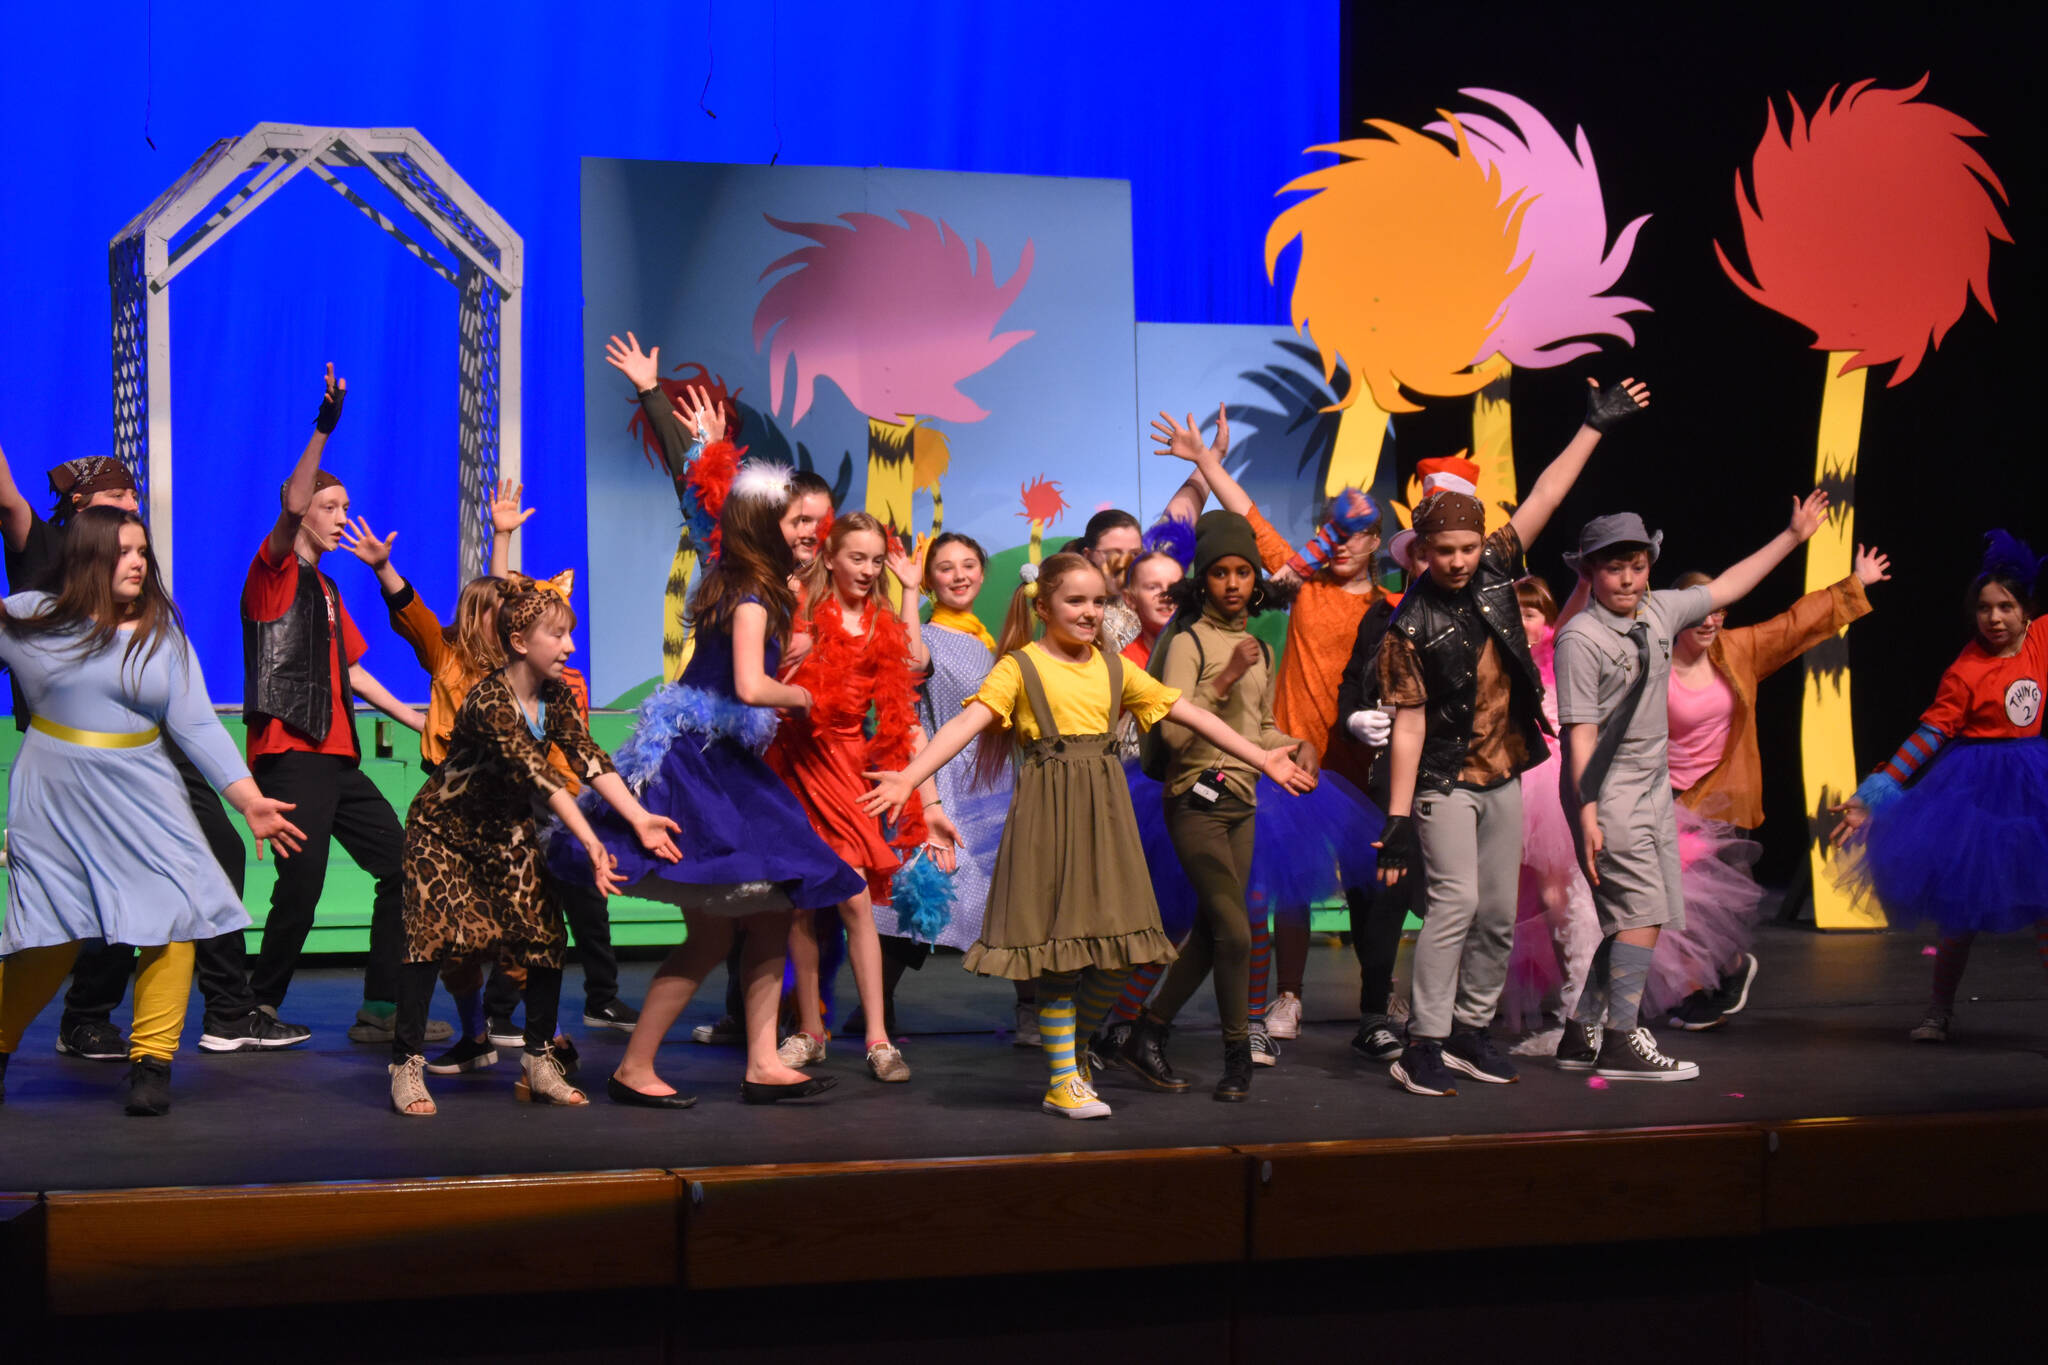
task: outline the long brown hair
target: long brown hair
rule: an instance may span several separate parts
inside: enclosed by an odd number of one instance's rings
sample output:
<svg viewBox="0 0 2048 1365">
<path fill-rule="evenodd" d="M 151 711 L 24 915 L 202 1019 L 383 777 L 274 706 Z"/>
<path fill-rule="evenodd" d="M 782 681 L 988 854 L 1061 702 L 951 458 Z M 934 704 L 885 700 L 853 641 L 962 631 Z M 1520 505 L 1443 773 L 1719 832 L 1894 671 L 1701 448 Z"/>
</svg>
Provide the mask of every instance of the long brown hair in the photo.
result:
<svg viewBox="0 0 2048 1365">
<path fill-rule="evenodd" d="M 28 617 L 10 617 L 0 606 L 0 627 L 19 638 L 59 634 L 83 628 L 84 634 L 73 648 L 74 657 L 83 660 L 114 644 L 126 623 L 135 625 L 123 652 L 122 673 L 133 667 L 137 686 L 141 671 L 168 640 L 183 648 L 184 628 L 181 613 L 164 588 L 153 552 L 147 545 L 147 526 L 137 514 L 105 505 L 80 509 L 71 521 L 65 538 L 54 600 L 41 611 Z M 121 554 L 121 529 L 130 525 L 144 529 L 146 568 L 140 597 L 129 609 L 116 602 L 113 593 L 113 575 Z"/>
<path fill-rule="evenodd" d="M 443 640 L 453 654 L 460 670 L 463 693 L 507 662 L 499 638 L 497 620 L 507 587 L 505 580 L 484 575 L 467 583 L 459 596 L 452 623 L 443 628 Z"/>
<path fill-rule="evenodd" d="M 848 536 L 861 532 L 873 534 L 882 542 L 885 556 L 890 547 L 890 536 L 887 528 L 876 518 L 864 510 L 857 510 L 834 518 L 816 556 L 799 573 L 805 589 L 805 615 L 814 612 L 819 602 L 834 589 L 828 560 L 840 550 Z M 887 609 L 894 605 L 890 590 L 895 576 L 884 566 L 871 595 Z"/>
<path fill-rule="evenodd" d="M 997 661 L 1035 639 L 1043 617 L 1037 606 L 1071 573 L 1085 571 L 1100 577 L 1107 592 L 1107 579 L 1102 570 L 1083 554 L 1063 551 L 1048 557 L 1038 567 L 1037 582 L 1021 584 L 1013 594 L 998 639 L 996 653 Z M 974 768 L 974 787 L 986 787 L 995 781 L 1012 762 L 1017 745 L 1014 717 L 1011 724 L 981 732 Z M 1019 707 L 1026 704 L 1020 696 Z"/>
<path fill-rule="evenodd" d="M 720 514 L 720 555 L 708 567 L 689 603 L 689 624 L 693 630 L 730 632 L 732 618 L 738 607 L 752 597 L 768 611 L 769 637 L 786 645 L 796 599 L 788 582 L 796 563 L 779 524 L 792 499 L 786 495 L 779 498 L 741 492 L 737 485 L 726 499 Z"/>
</svg>

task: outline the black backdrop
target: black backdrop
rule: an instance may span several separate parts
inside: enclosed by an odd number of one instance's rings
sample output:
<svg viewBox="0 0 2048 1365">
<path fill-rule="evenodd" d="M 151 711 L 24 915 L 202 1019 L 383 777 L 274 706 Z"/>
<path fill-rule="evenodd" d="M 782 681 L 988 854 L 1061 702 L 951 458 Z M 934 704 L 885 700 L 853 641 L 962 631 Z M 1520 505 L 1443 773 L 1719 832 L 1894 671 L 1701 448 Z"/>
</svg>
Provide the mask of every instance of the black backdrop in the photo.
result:
<svg viewBox="0 0 2048 1365">
<path fill-rule="evenodd" d="M 1655 312 L 1630 315 L 1638 340 L 1557 369 L 1514 372 L 1513 407 L 1519 482 L 1525 487 L 1578 423 L 1586 374 L 1610 380 L 1629 372 L 1653 384 L 1654 410 L 1603 447 L 1530 558 L 1562 593 L 1571 579 L 1559 556 L 1587 517 L 1628 508 L 1667 532 L 1658 586 L 1687 568 L 1720 569 L 1782 529 L 1793 494 L 1810 488 L 1825 362 L 1806 329 L 1745 299 L 1725 277 L 1712 252 L 1716 237 L 1744 265 L 1732 186 L 1764 133 L 1766 97 L 1776 99 L 1783 126 L 1789 90 L 1810 113 L 1830 86 L 1866 78 L 1901 89 L 1931 71 L 1923 97 L 1964 117 L 1986 134 L 1975 142 L 2010 195 L 2003 213 L 2013 244 L 1994 243 L 1990 276 L 1996 324 L 1974 304 L 1907 383 L 1886 389 L 1892 366 L 1872 369 L 1862 429 L 1855 535 L 1891 553 L 1895 581 L 1873 589 L 1874 613 L 1850 630 L 1858 765 L 1867 770 L 1905 736 L 1968 632 L 1961 601 L 1988 526 L 2002 525 L 2048 549 L 2040 425 L 2048 379 L 2040 363 L 2044 313 L 2039 264 L 2042 117 L 2034 103 L 2039 49 L 2015 30 L 2016 12 L 1968 5 L 1889 22 L 1876 9 L 1714 6 L 1666 16 L 1620 7 L 1586 7 L 1582 17 L 1560 18 L 1533 7 L 1358 4 L 1345 6 L 1342 135 L 1357 136 L 1369 116 L 1421 127 L 1440 109 L 1474 108 L 1460 87 L 1502 89 L 1532 102 L 1566 136 L 1583 124 L 1601 171 L 1611 229 L 1651 212 L 1617 292 L 1643 299 Z M 1798 875 L 1806 828 L 1796 740 L 1802 675 L 1793 667 L 1764 684 L 1758 704 L 1766 774 L 1763 879 L 1785 882 Z M 1433 400 L 1424 412 L 1395 419 L 1402 464 L 1469 445 L 1469 400 Z M 1782 609 L 1801 590 L 1804 554 L 1796 554 L 1731 616 L 1736 625 Z"/>
</svg>

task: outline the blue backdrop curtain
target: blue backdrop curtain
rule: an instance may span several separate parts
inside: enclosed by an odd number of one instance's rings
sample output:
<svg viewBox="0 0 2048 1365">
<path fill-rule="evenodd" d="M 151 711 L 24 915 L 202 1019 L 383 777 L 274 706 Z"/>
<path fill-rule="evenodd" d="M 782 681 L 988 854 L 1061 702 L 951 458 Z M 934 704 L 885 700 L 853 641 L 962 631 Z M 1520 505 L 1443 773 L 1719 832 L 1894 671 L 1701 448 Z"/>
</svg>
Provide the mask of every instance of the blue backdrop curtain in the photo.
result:
<svg viewBox="0 0 2048 1365">
<path fill-rule="evenodd" d="M 1287 279 L 1268 285 L 1261 255 L 1275 190 L 1304 167 L 1303 148 L 1338 136 L 1338 5 L 1262 6 L 1199 0 L 1062 8 L 1028 4 L 863 3 L 501 4 L 430 12 L 413 5 L 273 6 L 125 1 L 91 6 L 9 6 L 0 17 L 0 140 L 8 169 L 0 190 L 0 445 L 38 506 L 48 465 L 111 444 L 106 242 L 215 140 L 263 121 L 418 128 L 526 240 L 524 427 L 527 501 L 541 509 L 524 534 L 526 566 L 548 574 L 584 560 L 578 186 L 580 156 L 860 165 L 1128 178 L 1132 183 L 1136 309 L 1140 321 L 1284 323 Z M 348 415 L 327 459 L 377 531 L 399 530 L 395 562 L 444 614 L 456 596 L 456 298 L 452 289 L 312 180 L 302 176 L 181 275 L 172 291 L 178 593 L 218 700 L 240 698 L 238 592 L 251 555 L 277 510 L 277 488 L 310 431 L 322 362 L 332 359 L 352 384 Z M 329 562 L 372 646 L 367 665 L 405 696 L 424 695 L 413 664 L 387 630 L 370 573 L 345 555 Z M 1058 395 L 1046 396 L 1053 439 L 1088 439 L 1058 431 Z"/>
</svg>

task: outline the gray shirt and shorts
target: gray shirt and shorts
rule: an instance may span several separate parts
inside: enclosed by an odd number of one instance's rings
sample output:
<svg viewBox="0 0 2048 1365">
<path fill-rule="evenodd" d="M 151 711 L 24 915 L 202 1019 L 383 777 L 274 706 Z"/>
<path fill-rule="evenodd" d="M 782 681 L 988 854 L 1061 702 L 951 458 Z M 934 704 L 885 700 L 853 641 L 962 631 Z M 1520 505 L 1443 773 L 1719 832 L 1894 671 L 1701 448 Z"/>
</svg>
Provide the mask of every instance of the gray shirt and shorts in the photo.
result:
<svg viewBox="0 0 2048 1365">
<path fill-rule="evenodd" d="M 1598 795 L 1598 815 L 1603 841 L 1593 895 L 1603 935 L 1656 926 L 1683 928 L 1685 918 L 1676 822 L 1668 771 L 1668 688 L 1674 637 L 1713 611 L 1710 587 L 1646 593 L 1632 618 L 1622 617 L 1593 601 L 1559 631 L 1554 648 L 1559 729 L 1576 724 L 1607 725 L 1634 685 L 1639 653 L 1628 632 L 1637 621 L 1647 626 L 1647 679 Z M 1579 815 L 1567 793 L 1567 817 L 1576 833 Z"/>
</svg>

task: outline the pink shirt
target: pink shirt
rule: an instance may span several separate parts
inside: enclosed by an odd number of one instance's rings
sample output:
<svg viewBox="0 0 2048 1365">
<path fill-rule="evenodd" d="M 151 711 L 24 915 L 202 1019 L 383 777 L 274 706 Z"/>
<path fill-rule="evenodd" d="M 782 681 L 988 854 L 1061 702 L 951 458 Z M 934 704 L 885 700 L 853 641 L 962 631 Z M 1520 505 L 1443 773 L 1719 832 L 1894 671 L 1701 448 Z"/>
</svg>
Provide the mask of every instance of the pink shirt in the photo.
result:
<svg viewBox="0 0 2048 1365">
<path fill-rule="evenodd" d="M 1736 696 L 1726 680 L 1716 670 L 1707 686 L 1695 690 L 1684 685 L 1675 669 L 1670 676 L 1668 690 L 1669 742 L 1669 775 L 1672 789 L 1685 792 L 1720 764 L 1730 731 Z"/>
</svg>

